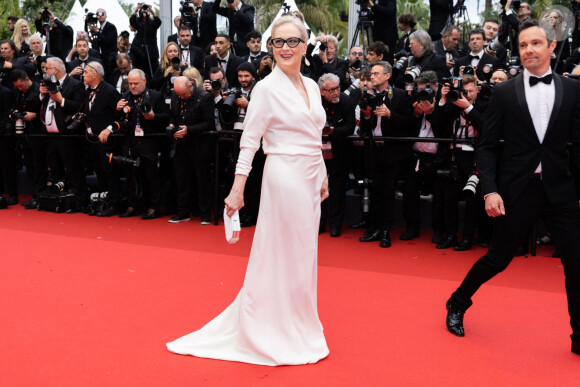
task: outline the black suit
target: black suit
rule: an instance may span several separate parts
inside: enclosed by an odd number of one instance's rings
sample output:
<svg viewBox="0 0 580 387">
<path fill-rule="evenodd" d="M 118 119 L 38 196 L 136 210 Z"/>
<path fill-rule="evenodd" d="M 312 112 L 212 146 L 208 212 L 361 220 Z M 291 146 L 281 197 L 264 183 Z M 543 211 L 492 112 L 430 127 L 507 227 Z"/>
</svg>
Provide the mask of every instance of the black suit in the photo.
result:
<svg viewBox="0 0 580 387">
<path fill-rule="evenodd" d="M 66 64 L 67 72 L 70 74 L 76 67 L 80 66 L 84 69 L 88 63 L 95 61 L 103 65 L 103 61 L 100 59 L 94 57 L 88 56 L 86 60 L 82 61 L 81 59 L 77 58 L 78 59 L 73 59 L 67 63 Z M 83 78 L 83 77 L 82 73 L 72 76 L 72 77 L 82 82 Z"/>
<path fill-rule="evenodd" d="M 389 53 L 383 59 L 392 63 L 392 59 L 395 52 L 398 37 L 397 30 L 397 21 L 396 17 L 397 12 L 396 5 L 396 0 L 376 0 L 371 8 L 374 22 L 372 30 L 373 36 L 373 41 L 381 41 L 389 47 Z"/>
<path fill-rule="evenodd" d="M 580 210 L 572 176 L 569 169 L 568 142 L 572 142 L 573 165 L 580 166 L 580 83 L 555 75 L 553 80 L 555 91 L 554 103 L 543 141 L 539 141 L 526 98 L 523 73 L 497 86 L 490 102 L 485 130 L 482 134 L 478 149 L 478 170 L 483 194 L 499 193 L 505 205 L 505 215 L 493 219 L 493 234 L 490 250 L 473 267 L 452 297 L 453 305 L 465 311 L 471 304 L 471 297 L 481 285 L 506 268 L 520 244 L 538 218 L 542 219 L 551 233 L 562 258 L 572 331 L 572 342 L 580 342 L 580 250 L 577 245 L 580 238 Z M 498 141 L 504 139 L 503 151 L 498 151 Z M 542 174 L 534 173 L 541 162 Z M 534 86 L 529 91 L 534 95 Z"/>
<path fill-rule="evenodd" d="M 108 65 L 111 60 L 111 56 L 117 52 L 117 30 L 115 25 L 107 21 L 103 27 L 99 28 L 99 31 L 95 34 L 97 39 L 93 39 L 92 45 L 93 49 L 98 50 L 100 53 L 104 63 Z"/>
<path fill-rule="evenodd" d="M 66 171 L 67 185 L 77 196 L 79 205 L 87 205 L 86 185 L 84 173 L 81 161 L 81 140 L 73 138 L 60 138 L 56 133 L 54 138 L 49 138 L 47 142 L 47 155 L 48 167 L 54 173 L 59 170 L 59 165 L 64 165 Z M 71 119 L 81 108 L 86 98 L 86 94 L 84 84 L 70 76 L 66 76 L 61 85 L 61 94 L 64 99 L 64 105 L 50 102 L 50 95 L 46 94 L 42 100 L 40 118 L 47 124 L 54 122 L 58 129 L 59 133 L 69 134 L 70 133 L 66 128 Z M 50 103 L 51 106 L 52 114 L 46 115 Z M 75 134 L 82 133 L 82 127 L 79 127 Z M 60 181 L 61 176 L 51 176 Z"/>
<path fill-rule="evenodd" d="M 134 64 L 134 66 L 139 66 L 147 75 L 148 80 L 153 75 L 159 66 L 159 49 L 157 43 L 157 31 L 162 23 L 159 17 L 155 16 L 152 21 L 149 17 L 144 21 L 133 14 L 130 18 L 130 25 L 137 31 L 131 45 L 134 46 L 141 51 L 141 57 L 143 58 L 143 62 L 138 64 Z"/>
<path fill-rule="evenodd" d="M 16 159 L 17 161 L 16 146 L 16 139 L 12 137 L 5 137 L 0 139 L 0 197 L 7 192 L 11 198 L 17 198 L 18 196 Z M 9 112 L 14 106 L 15 99 L 10 89 L 0 85 L 0 134 L 13 133 L 13 124 L 9 117 Z"/>
<path fill-rule="evenodd" d="M 198 34 L 198 28 L 197 17 L 194 17 L 194 22 L 191 27 L 192 33 L 192 43 L 196 46 L 204 50 L 212 43 L 213 43 L 217 34 L 216 23 L 216 14 L 213 7 L 216 5 L 209 2 L 203 1 L 201 7 L 201 11 L 199 27 L 199 37 Z M 219 1 L 215 1 L 219 4 Z"/>
<path fill-rule="evenodd" d="M 249 53 L 249 49 L 246 44 L 246 38 L 249 33 L 254 30 L 254 26 L 255 8 L 248 4 L 243 3 L 237 12 L 225 7 L 220 7 L 221 0 L 215 0 L 213 4 L 213 9 L 215 13 L 228 18 L 229 22 L 229 35 L 232 46 L 236 55 L 241 56 L 247 55 Z"/>
<path fill-rule="evenodd" d="M 389 230 L 392 224 L 394 214 L 395 194 L 394 194 L 400 168 L 400 164 L 412 156 L 412 150 L 411 143 L 395 142 L 373 142 L 371 153 L 367 148 L 367 154 L 372 154 L 371 178 L 373 182 L 370 193 L 373 198 L 371 202 L 370 219 L 371 225 L 377 230 Z M 390 118 L 381 117 L 381 136 L 405 137 L 410 135 L 411 128 L 409 124 L 410 110 L 410 104 L 405 91 L 397 88 L 391 88 L 393 93 L 392 100 L 386 95 L 385 103 L 391 112 Z M 377 125 L 377 117 L 373 115 L 367 119 L 361 111 L 360 129 L 362 133 L 369 135 Z"/>
<path fill-rule="evenodd" d="M 339 84 L 344 83 L 348 69 L 348 61 L 340 58 L 336 57 L 331 62 L 323 63 L 318 55 L 314 55 L 313 58 L 314 77 L 312 77 L 316 82 L 323 74 L 330 73 L 334 74 L 338 76 L 340 81 Z"/>
<path fill-rule="evenodd" d="M 123 75 L 118 67 L 114 68 L 109 77 L 107 81 L 114 87 L 117 88 L 120 79 Z M 116 90 L 121 93 L 121 94 L 127 91 L 128 91 L 128 81 L 126 81 L 127 77 L 126 75 L 124 79 L 121 83 L 121 90 Z M 124 91 L 123 87 L 125 87 Z"/>
<path fill-rule="evenodd" d="M 453 0 L 429 0 L 430 12 L 430 22 L 428 32 L 433 42 L 440 39 L 442 35 L 442 32 L 446 25 L 449 17 L 452 12 L 453 4 Z"/>
<path fill-rule="evenodd" d="M 240 64 L 244 62 L 243 58 L 230 53 L 227 64 L 225 75 L 229 87 L 239 87 L 239 85 L 237 69 Z M 217 54 L 213 54 L 205 57 L 205 69 L 206 77 L 209 78 L 209 72 L 212 67 L 220 67 L 218 61 Z"/>
<path fill-rule="evenodd" d="M 213 144 L 212 137 L 203 134 L 215 129 L 214 112 L 214 100 L 211 94 L 194 86 L 194 94 L 187 100 L 182 100 L 173 92 L 171 99 L 171 122 L 177 127 L 184 124 L 187 128 L 187 133 L 183 139 L 177 139 L 177 145 L 174 160 L 174 166 L 176 177 L 178 193 L 178 215 L 188 217 L 193 208 L 191 200 L 195 185 L 197 193 L 199 208 L 202 218 L 211 216 L 211 193 L 210 164 L 213 153 Z"/>
<path fill-rule="evenodd" d="M 439 55 L 444 56 L 442 57 L 446 58 L 447 51 L 446 51 L 442 41 L 440 40 L 436 40 L 438 41 L 433 42 L 434 52 Z M 450 49 L 451 56 L 452 54 L 453 59 L 456 59 L 460 57 L 460 56 L 459 52 L 455 49 L 451 50 Z"/>
<path fill-rule="evenodd" d="M 416 29 L 412 28 L 410 32 L 408 33 L 409 34 L 405 33 L 397 40 L 397 42 L 394 54 L 402 50 L 405 50 L 406 52 L 410 52 L 409 42 L 410 43 L 409 35 L 416 31 Z"/>
<path fill-rule="evenodd" d="M 484 65 L 488 64 L 492 65 L 494 69 L 499 67 L 500 63 L 498 59 L 484 52 L 480 60 L 476 69 L 475 73 L 480 81 L 484 81 L 486 79 L 483 70 Z M 471 65 L 471 59 L 468 54 L 468 56 L 464 56 L 460 58 L 456 59 L 454 69 L 454 75 L 457 76 L 459 75 L 460 67 L 462 66 Z"/>
<path fill-rule="evenodd" d="M 49 38 L 45 49 L 47 54 L 58 57 L 66 63 L 66 58 L 72 48 L 74 33 L 73 28 L 64 24 L 58 19 L 53 19 L 57 26 L 57 28 L 53 28 L 48 32 Z M 38 17 L 35 21 L 36 30 L 40 32 L 42 36 L 46 36 L 46 32 L 42 26 L 41 20 Z"/>
<path fill-rule="evenodd" d="M 12 59 L 12 68 L 10 69 L 4 67 L 5 60 L 0 57 L 0 68 L 4 68 L 3 70 L 5 74 L 4 79 L 3 77 L 2 85 L 10 89 L 15 89 L 10 79 L 10 74 L 13 69 L 20 69 L 25 71 L 30 79 L 34 79 L 33 78 L 36 72 L 36 67 L 30 60 L 27 56 L 21 57 L 16 57 Z"/>
<path fill-rule="evenodd" d="M 189 60 L 187 64 L 196 68 L 201 73 L 203 73 L 203 52 L 201 48 L 197 47 L 191 44 L 186 48 L 190 51 L 188 56 Z M 182 56 L 184 53 L 185 49 L 179 44 Z"/>
</svg>

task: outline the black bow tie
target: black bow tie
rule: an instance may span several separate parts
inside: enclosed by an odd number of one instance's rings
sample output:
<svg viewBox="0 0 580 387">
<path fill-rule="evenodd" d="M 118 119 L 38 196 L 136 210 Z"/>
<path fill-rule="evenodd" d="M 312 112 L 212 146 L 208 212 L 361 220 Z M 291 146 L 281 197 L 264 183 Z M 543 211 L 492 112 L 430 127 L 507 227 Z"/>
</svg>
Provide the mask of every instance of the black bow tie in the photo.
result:
<svg viewBox="0 0 580 387">
<path fill-rule="evenodd" d="M 453 51 L 451 50 L 445 50 L 445 53 L 452 55 L 453 55 Z"/>
<path fill-rule="evenodd" d="M 196 13 L 197 12 L 199 12 L 201 8 L 201 6 L 195 6 Z"/>
<path fill-rule="evenodd" d="M 88 61 L 89 60 L 80 60 L 80 64 L 86 64 Z"/>
<path fill-rule="evenodd" d="M 480 57 L 477 55 L 469 55 L 469 58 L 470 60 L 475 59 L 480 60 Z"/>
<path fill-rule="evenodd" d="M 250 56 L 250 60 L 252 61 L 257 59 L 259 56 Z"/>
<path fill-rule="evenodd" d="M 217 57 L 217 61 L 220 63 L 227 63 L 227 60 L 218 58 Z"/>
<path fill-rule="evenodd" d="M 186 48 L 182 47 L 181 47 L 181 51 L 188 51 L 189 53 L 189 49 L 187 46 Z"/>
<path fill-rule="evenodd" d="M 542 82 L 548 85 L 552 82 L 552 75 L 551 73 L 543 77 L 540 77 L 530 76 L 529 82 L 530 86 L 533 86 L 539 83 L 540 82 Z"/>
</svg>

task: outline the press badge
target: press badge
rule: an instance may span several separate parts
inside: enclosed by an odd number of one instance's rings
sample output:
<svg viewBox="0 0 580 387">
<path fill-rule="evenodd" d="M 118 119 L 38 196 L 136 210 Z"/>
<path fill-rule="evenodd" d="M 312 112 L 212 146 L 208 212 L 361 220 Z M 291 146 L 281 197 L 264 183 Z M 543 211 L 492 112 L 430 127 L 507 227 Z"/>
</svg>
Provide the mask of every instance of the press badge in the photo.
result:
<svg viewBox="0 0 580 387">
<path fill-rule="evenodd" d="M 88 134 L 93 135 L 93 133 L 90 127 L 86 126 L 88 127 L 86 129 Z"/>
<path fill-rule="evenodd" d="M 144 132 L 140 125 L 141 124 L 137 124 L 135 128 L 135 135 L 136 137 L 140 137 L 144 136 Z"/>
</svg>

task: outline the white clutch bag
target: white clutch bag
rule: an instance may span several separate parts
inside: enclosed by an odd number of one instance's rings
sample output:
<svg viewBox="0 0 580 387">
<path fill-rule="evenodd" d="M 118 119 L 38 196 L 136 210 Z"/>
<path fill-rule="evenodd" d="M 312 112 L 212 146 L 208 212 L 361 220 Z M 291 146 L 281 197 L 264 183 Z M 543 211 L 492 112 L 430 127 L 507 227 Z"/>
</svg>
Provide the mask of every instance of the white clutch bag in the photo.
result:
<svg viewBox="0 0 580 387">
<path fill-rule="evenodd" d="M 225 208 L 223 217 L 224 221 L 226 241 L 231 244 L 233 244 L 239 241 L 241 228 L 240 223 L 239 213 L 237 210 L 230 218 L 227 214 L 227 208 Z"/>
</svg>

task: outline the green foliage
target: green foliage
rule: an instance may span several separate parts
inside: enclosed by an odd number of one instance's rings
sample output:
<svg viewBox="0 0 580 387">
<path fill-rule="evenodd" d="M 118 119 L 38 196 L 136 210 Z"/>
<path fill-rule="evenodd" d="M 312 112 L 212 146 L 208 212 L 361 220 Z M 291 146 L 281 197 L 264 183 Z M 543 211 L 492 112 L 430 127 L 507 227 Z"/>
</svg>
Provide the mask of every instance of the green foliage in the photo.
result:
<svg viewBox="0 0 580 387">
<path fill-rule="evenodd" d="M 7 26 L 7 16 L 14 16 L 21 17 L 22 15 L 21 11 L 19 7 L 18 0 L 0 0 L 0 9 L 3 14 L 0 18 L 0 39 L 8 39 L 13 35 L 10 31 Z"/>
<path fill-rule="evenodd" d="M 429 12 L 429 6 L 426 2 L 419 0 L 412 1 L 402 0 L 397 0 L 397 21 L 400 15 L 409 13 L 413 14 L 417 22 L 416 29 L 421 30 L 427 30 L 429 26 L 430 21 Z"/>
<path fill-rule="evenodd" d="M 49 10 L 53 12 L 55 16 L 64 21 L 68 16 L 73 5 L 73 0 L 22 0 L 22 16 L 29 24 L 32 32 L 35 32 L 34 22 L 38 17 L 39 13 L 44 5 L 48 6 Z"/>
</svg>

